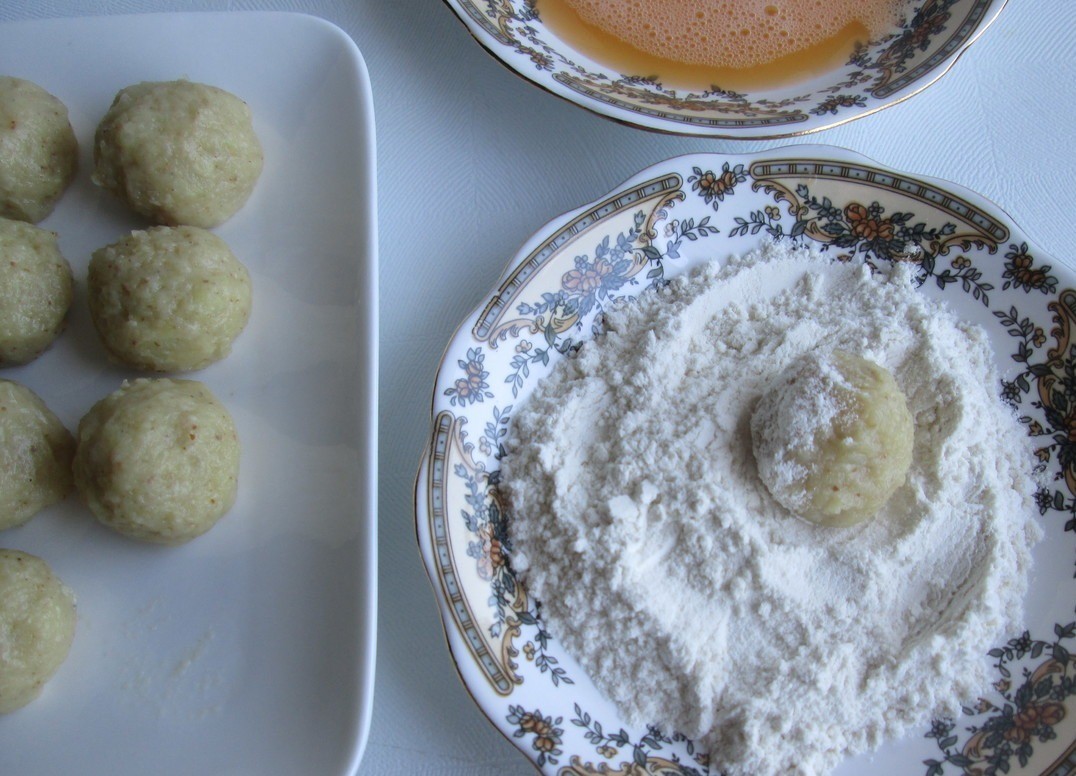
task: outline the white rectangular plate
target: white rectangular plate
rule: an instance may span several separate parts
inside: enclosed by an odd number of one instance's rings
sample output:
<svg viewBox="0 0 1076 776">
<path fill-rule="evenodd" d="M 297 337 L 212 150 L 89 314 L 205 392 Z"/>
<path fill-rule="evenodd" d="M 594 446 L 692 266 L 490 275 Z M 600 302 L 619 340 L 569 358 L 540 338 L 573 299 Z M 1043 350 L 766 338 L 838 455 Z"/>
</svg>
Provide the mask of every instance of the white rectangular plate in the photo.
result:
<svg viewBox="0 0 1076 776">
<path fill-rule="evenodd" d="M 317 18 L 290 14 L 160 14 L 0 24 L 0 73 L 31 79 L 66 103 L 81 147 L 79 176 L 42 227 L 55 230 L 76 277 L 76 298 L 66 331 L 51 349 L 31 365 L 0 371 L 36 391 L 73 432 L 89 407 L 137 373 L 110 364 L 88 318 L 85 273 L 91 252 L 147 224 L 91 183 L 93 131 L 118 90 L 134 82 L 183 78 L 220 86 L 249 102 L 265 153 L 265 169 L 249 203 L 216 231 L 250 269 L 254 288 L 253 317 L 228 358 L 190 377 L 204 381 L 233 414 L 242 446 L 239 494 L 235 507 L 207 534 L 180 548 L 149 546 L 125 539 L 99 525 L 74 496 L 19 528 L 0 533 L 0 545 L 42 556 L 77 595 L 79 620 L 71 655 L 37 701 L 0 719 L 0 774 L 346 774 L 356 770 L 368 731 L 373 689 L 376 583 L 377 284 L 374 129 L 369 79 L 359 52 L 345 33 Z"/>
</svg>

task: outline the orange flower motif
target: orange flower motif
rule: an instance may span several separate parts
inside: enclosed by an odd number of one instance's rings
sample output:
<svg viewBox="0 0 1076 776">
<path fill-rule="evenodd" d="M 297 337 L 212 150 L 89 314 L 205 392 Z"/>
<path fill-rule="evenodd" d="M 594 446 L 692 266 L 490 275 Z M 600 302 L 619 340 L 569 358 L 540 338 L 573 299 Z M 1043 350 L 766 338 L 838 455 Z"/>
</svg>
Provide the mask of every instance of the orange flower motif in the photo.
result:
<svg viewBox="0 0 1076 776">
<path fill-rule="evenodd" d="M 514 737 L 519 738 L 527 734 L 532 734 L 536 737 L 532 742 L 533 749 L 538 752 L 537 762 L 538 766 L 544 766 L 547 762 L 556 764 L 556 756 L 561 754 L 559 747 L 563 730 L 555 726 L 561 722 L 562 718 L 543 717 L 538 709 L 532 712 L 524 711 L 522 706 L 510 706 L 507 718 L 508 722 L 519 727 Z"/>
<path fill-rule="evenodd" d="M 549 749 L 541 749 L 544 751 L 551 751 L 555 742 L 553 739 L 553 727 L 550 720 L 546 719 L 535 713 L 529 712 L 522 714 L 518 723 L 519 728 L 528 733 L 534 733 L 540 738 L 553 742 Z M 542 748 L 537 746 L 537 741 L 535 741 L 536 748 Z"/>
<path fill-rule="evenodd" d="M 928 42 L 930 38 L 944 30 L 945 25 L 950 18 L 950 14 L 946 12 L 935 13 L 923 19 L 917 27 L 913 29 L 908 44 L 912 48 L 918 49 Z"/>
<path fill-rule="evenodd" d="M 1044 271 L 1036 269 L 1027 274 L 1026 285 L 1034 289 L 1040 289 L 1046 287 L 1048 284 L 1048 277 Z"/>
<path fill-rule="evenodd" d="M 1064 706 L 1059 703 L 1045 703 L 1040 705 L 1040 718 L 1044 724 L 1051 726 L 1055 726 L 1065 717 L 1066 711 Z"/>
<path fill-rule="evenodd" d="M 451 404 L 465 406 L 474 402 L 480 402 L 487 398 L 491 398 L 493 394 L 487 391 L 489 385 L 485 382 L 488 375 L 484 367 L 484 356 L 479 348 L 468 349 L 466 360 L 461 359 L 457 362 L 459 367 L 463 372 L 463 376 L 455 380 L 452 387 L 445 390 L 444 394 L 450 397 Z"/>
<path fill-rule="evenodd" d="M 549 753 L 553 752 L 556 748 L 557 744 L 556 740 L 550 736 L 546 735 L 538 735 L 533 742 L 533 747 L 537 750 L 542 752 Z"/>
<path fill-rule="evenodd" d="M 1046 273 L 1039 269 L 1031 269 L 1033 258 L 1025 252 L 1009 254 L 1010 262 L 1008 268 L 1017 286 L 1033 289 L 1041 288 L 1046 285 L 1047 281 Z"/>
<path fill-rule="evenodd" d="M 531 712 L 525 712 L 520 717 L 518 723 L 519 728 L 525 732 L 534 732 L 539 724 L 544 724 L 543 720 L 538 716 Z"/>
<path fill-rule="evenodd" d="M 736 186 L 746 180 L 743 164 L 733 166 L 726 162 L 722 164 L 720 171 L 708 170 L 704 171 L 699 167 L 692 167 L 693 174 L 687 178 L 691 184 L 692 190 L 697 192 L 707 204 L 711 204 L 716 209 L 717 205 L 713 203 L 723 201 L 725 196 L 733 194 Z"/>
<path fill-rule="evenodd" d="M 1026 242 L 1019 245 L 1012 244 L 1006 255 L 1005 271 L 1002 277 L 1007 279 L 1002 289 L 1008 289 L 1010 285 L 1028 292 L 1036 290 L 1046 293 L 1054 291 L 1058 282 L 1057 278 L 1049 274 L 1051 268 L 1048 264 L 1040 267 L 1034 267 L 1034 258 L 1029 254 Z"/>
<path fill-rule="evenodd" d="M 482 546 L 482 550 L 478 560 L 478 566 L 479 576 L 485 580 L 492 579 L 505 564 L 505 558 L 502 542 L 494 536 L 492 524 L 484 524 L 478 531 Z"/>
<path fill-rule="evenodd" d="M 1030 267 L 1033 262 L 1033 260 L 1031 256 L 1025 252 L 1018 252 L 1020 253 L 1015 253 L 1010 256 L 1012 264 L 1014 270 L 1021 271 L 1025 270 Z"/>
<path fill-rule="evenodd" d="M 872 217 L 866 207 L 857 203 L 852 203 L 845 207 L 845 215 L 853 234 L 861 239 L 871 241 L 878 239 L 891 240 L 895 235 L 895 228 L 890 219 L 881 219 Z"/>
<path fill-rule="evenodd" d="M 1013 716 L 1013 726 L 1006 731 L 1004 735 L 1005 739 L 1016 744 L 1025 744 L 1029 742 L 1036 729 L 1041 725 L 1054 726 L 1065 716 L 1065 709 L 1060 703 L 1030 703 Z"/>
<path fill-rule="evenodd" d="M 458 396 L 462 401 L 466 401 L 470 397 L 473 392 L 473 390 L 469 381 L 464 379 L 457 379 L 455 383 L 456 392 Z"/>
<path fill-rule="evenodd" d="M 699 177 L 697 184 L 699 189 L 706 194 L 717 197 L 722 197 L 736 185 L 737 181 L 737 177 L 734 172 L 730 170 L 726 170 L 722 174 L 718 175 L 712 171 L 708 171 Z"/>
<path fill-rule="evenodd" d="M 530 48 L 520 47 L 518 50 L 522 53 L 526 53 L 538 70 L 544 70 L 548 71 L 553 69 L 553 60 L 546 54 Z"/>
<path fill-rule="evenodd" d="M 1004 734 L 1005 739 L 1013 743 L 1020 744 L 1028 743 L 1034 730 L 1038 725 L 1038 711 L 1034 705 L 1029 705 L 1013 716 L 1013 724 Z"/>
<path fill-rule="evenodd" d="M 474 361 L 468 361 L 465 371 L 467 382 L 470 389 L 477 391 L 482 387 L 483 382 L 482 374 L 484 370 L 483 365 Z"/>
<path fill-rule="evenodd" d="M 810 111 L 814 115 L 837 114 L 841 108 L 858 107 L 865 107 L 865 103 L 862 96 L 858 95 L 835 95 L 826 99 Z"/>
<path fill-rule="evenodd" d="M 590 267 L 583 269 L 572 269 L 562 277 L 562 286 L 565 291 L 579 293 L 585 295 L 595 292 L 601 287 L 603 282 L 613 271 L 613 266 L 604 260 L 599 259 Z"/>
</svg>

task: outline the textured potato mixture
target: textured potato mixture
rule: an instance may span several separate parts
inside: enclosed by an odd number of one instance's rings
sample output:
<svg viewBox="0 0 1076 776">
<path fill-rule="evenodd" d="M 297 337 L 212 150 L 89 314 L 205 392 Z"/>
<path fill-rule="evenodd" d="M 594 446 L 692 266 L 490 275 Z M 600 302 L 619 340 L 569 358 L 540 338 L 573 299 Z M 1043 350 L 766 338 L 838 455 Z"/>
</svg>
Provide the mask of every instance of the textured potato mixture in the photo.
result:
<svg viewBox="0 0 1076 776">
<path fill-rule="evenodd" d="M 182 80 L 163 82 L 144 82 L 121 89 L 95 132 L 93 182 L 124 200 L 133 210 L 157 223 L 169 225 L 184 224 L 209 228 L 219 225 L 236 213 L 246 203 L 263 168 L 263 155 L 248 106 L 236 96 L 218 87 Z"/>
<path fill-rule="evenodd" d="M 850 525 L 873 517 L 904 482 L 913 457 L 913 421 L 903 393 L 890 372 L 874 362 L 843 350 L 809 353 L 792 364 L 763 396 L 751 417 L 753 451 L 761 479 L 775 499 L 792 513 L 817 524 L 835 526 Z"/>
<path fill-rule="evenodd" d="M 47 349 L 62 331 L 73 299 L 73 280 L 70 266 L 59 250 L 56 234 L 19 221 L 0 218 L 0 367 L 24 364 L 34 359 Z"/>
<path fill-rule="evenodd" d="M 0 714 L 11 712 L 34 700 L 67 657 L 73 638 L 77 620 L 74 596 L 41 558 L 16 550 L 0 549 L 0 669 Z"/>
<path fill-rule="evenodd" d="M 119 91 L 94 132 L 92 181 L 156 225 L 130 233 L 93 253 L 88 266 L 87 299 L 91 320 L 110 358 L 128 368 L 158 372 L 196 371 L 226 357 L 250 318 L 252 299 L 251 275 L 222 239 L 207 230 L 229 219 L 246 204 L 263 169 L 263 154 L 247 103 L 219 87 L 179 80 L 137 83 Z M 99 522 L 127 538 L 164 545 L 181 545 L 210 530 L 232 507 L 237 499 L 240 447 L 235 421 L 209 388 L 196 380 L 134 379 L 91 406 L 73 436 L 34 391 L 12 380 L 0 379 L 0 531 L 16 528 L 75 491 Z M 64 330 L 75 293 L 71 267 L 59 249 L 58 234 L 34 225 L 49 215 L 77 173 L 79 145 L 63 102 L 29 81 L 0 74 L 0 368 L 25 365 L 44 353 Z M 76 627 L 75 597 L 43 559 L 17 549 L 0 549 L 0 716 L 33 702 L 69 655 Z M 25 372 L 48 392 L 72 380 L 66 394 L 80 394 L 85 366 L 56 373 L 48 362 Z M 40 527 L 61 532 L 48 541 L 61 550 L 78 551 L 62 531 L 94 524 L 45 525 L 53 516 L 45 516 Z M 37 527 L 3 534 L 13 539 L 38 539 Z"/>
<path fill-rule="evenodd" d="M 51 213 L 57 201 L 72 181 L 77 170 L 78 144 L 66 108 L 60 100 L 32 82 L 7 76 L 0 76 L 0 216 L 36 223 Z"/>
<path fill-rule="evenodd" d="M 230 508 L 236 499 L 240 448 L 233 418 L 205 385 L 195 381 L 164 379 L 135 379 L 95 404 L 79 423 L 73 470 L 76 487 L 91 511 L 103 524 L 133 539 L 165 544 L 182 544 L 208 531 Z"/>
<path fill-rule="evenodd" d="M 116 360 L 139 369 L 155 371 L 188 371 L 202 368 L 228 355 L 233 341 L 247 324 L 251 308 L 251 286 L 249 272 L 219 237 L 203 229 L 192 227 L 158 227 L 136 232 L 94 253 L 88 271 L 88 300 L 93 322 L 107 350 Z"/>
<path fill-rule="evenodd" d="M 43 508 L 64 499 L 72 489 L 71 463 L 74 450 L 74 438 L 39 397 L 29 389 L 13 381 L 0 379 L 0 530 L 24 524 Z"/>
</svg>

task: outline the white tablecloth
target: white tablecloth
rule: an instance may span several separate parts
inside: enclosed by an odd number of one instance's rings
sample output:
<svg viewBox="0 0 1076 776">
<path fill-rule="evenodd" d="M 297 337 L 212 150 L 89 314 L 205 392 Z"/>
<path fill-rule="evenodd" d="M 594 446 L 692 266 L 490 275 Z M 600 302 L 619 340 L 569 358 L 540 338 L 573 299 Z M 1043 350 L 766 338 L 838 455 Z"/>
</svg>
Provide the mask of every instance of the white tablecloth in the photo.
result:
<svg viewBox="0 0 1076 776">
<path fill-rule="evenodd" d="M 959 182 L 995 201 L 1053 256 L 1076 267 L 1066 235 L 1076 163 L 1071 141 L 1076 120 L 1076 3 L 1071 0 L 1012 0 L 999 19 L 942 80 L 911 100 L 870 117 L 799 140 L 753 143 L 678 138 L 648 133 L 606 121 L 539 90 L 494 62 L 472 39 L 448 8 L 435 0 L 245 0 L 230 2 L 159 0 L 6 0 L 0 4 L 0 20 L 156 11 L 265 9 L 308 12 L 337 24 L 356 40 L 372 75 L 377 129 L 380 236 L 380 465 L 378 662 L 372 728 L 360 774 L 422 774 L 426 776 L 495 776 L 534 773 L 527 760 L 486 721 L 460 683 L 449 657 L 431 587 L 421 564 L 413 530 L 413 483 L 429 424 L 428 408 L 434 372 L 451 331 L 487 290 L 523 240 L 552 216 L 595 198 L 645 166 L 677 154 L 705 150 L 739 152 L 801 141 L 846 146 L 890 166 Z"/>
</svg>

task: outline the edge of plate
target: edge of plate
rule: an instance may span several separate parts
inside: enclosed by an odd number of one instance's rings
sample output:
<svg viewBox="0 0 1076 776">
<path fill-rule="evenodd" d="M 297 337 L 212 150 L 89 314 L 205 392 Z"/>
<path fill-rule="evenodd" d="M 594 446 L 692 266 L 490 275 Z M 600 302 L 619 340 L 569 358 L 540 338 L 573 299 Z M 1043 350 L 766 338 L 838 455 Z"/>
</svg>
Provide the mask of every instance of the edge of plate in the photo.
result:
<svg viewBox="0 0 1076 776">
<path fill-rule="evenodd" d="M 360 558 L 356 559 L 366 569 L 364 590 L 354 591 L 362 605 L 358 625 L 364 631 L 360 639 L 365 646 L 365 658 L 358 673 L 361 686 L 357 688 L 353 738 L 346 773 L 357 774 L 368 741 L 372 717 L 376 666 L 376 636 L 378 585 L 377 556 L 378 500 L 379 316 L 378 277 L 379 273 L 376 166 L 376 127 L 371 81 L 367 65 L 355 41 L 340 27 L 320 17 L 299 12 L 232 12 L 252 17 L 295 20 L 319 29 L 348 53 L 357 90 L 353 125 L 369 137 L 363 147 L 360 161 L 366 172 L 362 180 L 366 202 L 356 204 L 368 210 L 369 229 L 360 237 L 366 260 L 359 262 L 358 273 L 364 292 L 358 303 L 357 319 L 369 352 L 360 367 L 358 417 L 367 419 L 365 435 L 356 429 L 367 466 L 359 474 L 366 494 L 365 502 L 359 503 L 359 519 L 363 518 L 368 530 L 364 541 L 360 541 Z"/>
<path fill-rule="evenodd" d="M 357 707 L 348 774 L 357 773 L 368 742 L 372 718 L 376 667 L 378 579 L 377 552 L 378 518 L 379 319 L 379 271 L 376 154 L 376 125 L 370 73 L 360 50 L 349 34 L 331 22 L 313 15 L 283 12 L 267 12 L 265 16 L 300 17 L 318 26 L 337 39 L 342 47 L 349 53 L 357 88 L 354 122 L 369 136 L 362 150 L 362 163 L 367 172 L 362 182 L 367 202 L 357 204 L 368 209 L 369 228 L 361 240 L 367 259 L 360 263 L 359 273 L 364 293 L 357 316 L 369 352 L 360 380 L 364 395 L 357 398 L 360 403 L 358 417 L 367 419 L 365 435 L 358 434 L 368 464 L 362 472 L 366 495 L 365 504 L 359 504 L 361 520 L 364 511 L 367 534 L 360 547 L 362 557 L 357 560 L 370 571 L 363 576 L 366 582 L 362 591 L 356 591 L 356 596 L 363 604 L 359 625 L 364 631 L 361 641 L 365 644 L 365 659 L 359 672 L 360 686 L 357 690 Z"/>
</svg>

